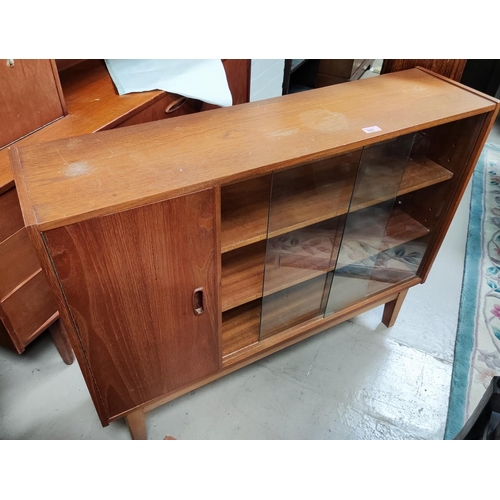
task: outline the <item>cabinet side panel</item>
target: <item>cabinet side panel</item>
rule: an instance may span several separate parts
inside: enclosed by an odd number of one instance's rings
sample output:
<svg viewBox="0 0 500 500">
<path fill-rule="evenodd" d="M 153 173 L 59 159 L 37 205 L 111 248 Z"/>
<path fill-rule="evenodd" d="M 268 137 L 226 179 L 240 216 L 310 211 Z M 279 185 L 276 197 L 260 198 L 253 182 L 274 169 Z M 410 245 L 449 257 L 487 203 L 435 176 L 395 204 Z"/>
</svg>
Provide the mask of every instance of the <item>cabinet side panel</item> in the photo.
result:
<svg viewBox="0 0 500 500">
<path fill-rule="evenodd" d="M 216 261 L 215 202 L 213 189 L 48 231 L 45 238 L 75 326 L 108 414 L 112 417 L 217 371 L 219 364 Z M 202 296 L 195 305 L 204 309 L 203 314 L 195 315 L 193 291 L 203 288 Z"/>
<path fill-rule="evenodd" d="M 103 426 L 108 425 L 109 419 L 100 396 L 87 360 L 80 341 L 77 335 L 58 281 L 56 277 L 53 265 L 44 242 L 43 235 L 36 226 L 25 226 L 27 230 L 45 276 L 46 276 L 57 305 L 60 316 L 60 320 L 62 321 L 81 370 L 100 420 Z"/>
</svg>

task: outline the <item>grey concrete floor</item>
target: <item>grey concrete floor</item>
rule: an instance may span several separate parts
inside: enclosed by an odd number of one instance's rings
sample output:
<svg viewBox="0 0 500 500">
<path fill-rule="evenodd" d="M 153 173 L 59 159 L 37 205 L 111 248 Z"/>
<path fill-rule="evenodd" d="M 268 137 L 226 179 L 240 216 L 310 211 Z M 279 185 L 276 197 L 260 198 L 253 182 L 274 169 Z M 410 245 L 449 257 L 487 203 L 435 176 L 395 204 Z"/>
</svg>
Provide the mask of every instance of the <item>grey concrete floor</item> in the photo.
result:
<svg viewBox="0 0 500 500">
<path fill-rule="evenodd" d="M 149 439 L 162 439 L 168 434 L 183 439 L 439 439 L 444 436 L 461 288 L 470 195 L 470 187 L 464 197 L 426 283 L 410 290 L 394 327 L 388 329 L 380 323 L 383 308 L 377 308 L 251 365 L 150 412 L 146 421 Z M 125 421 L 118 421 L 105 428 L 101 427 L 77 363 L 67 366 L 63 364 L 48 334 L 43 334 L 20 356 L 0 347 L 0 439 L 130 439 Z M 488 139 L 500 144 L 500 119 Z"/>
</svg>

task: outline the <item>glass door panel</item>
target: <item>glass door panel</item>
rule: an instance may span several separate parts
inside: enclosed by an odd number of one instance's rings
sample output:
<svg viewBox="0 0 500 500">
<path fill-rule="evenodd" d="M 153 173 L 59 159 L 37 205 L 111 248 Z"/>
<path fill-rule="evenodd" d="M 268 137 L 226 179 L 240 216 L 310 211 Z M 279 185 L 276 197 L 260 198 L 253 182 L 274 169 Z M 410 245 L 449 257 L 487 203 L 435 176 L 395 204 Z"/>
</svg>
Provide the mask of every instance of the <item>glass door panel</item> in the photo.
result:
<svg viewBox="0 0 500 500">
<path fill-rule="evenodd" d="M 411 134 L 363 149 L 361 160 L 337 261 L 326 307 L 325 316 L 336 312 L 388 286 L 407 278 L 413 271 L 412 266 L 405 266 L 405 259 L 400 258 L 402 250 L 401 246 L 426 234 L 427 230 L 395 206 L 395 201 L 410 154 L 414 138 Z M 392 261 L 397 264 L 393 269 L 389 268 Z M 407 259 L 411 265 L 411 254 Z"/>
<path fill-rule="evenodd" d="M 361 150 L 348 154 L 273 173 L 270 202 L 262 299 L 262 309 L 260 329 L 260 340 L 314 317 L 323 316 L 331 280 L 331 272 L 335 267 L 347 213 L 349 208 L 361 155 Z"/>
</svg>

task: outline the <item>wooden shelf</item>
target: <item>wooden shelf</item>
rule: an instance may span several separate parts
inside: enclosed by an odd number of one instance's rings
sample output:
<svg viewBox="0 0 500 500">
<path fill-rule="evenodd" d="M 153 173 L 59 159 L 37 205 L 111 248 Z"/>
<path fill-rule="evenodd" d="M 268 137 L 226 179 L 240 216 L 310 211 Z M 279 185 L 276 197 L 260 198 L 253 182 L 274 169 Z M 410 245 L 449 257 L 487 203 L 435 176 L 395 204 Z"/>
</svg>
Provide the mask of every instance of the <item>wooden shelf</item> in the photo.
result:
<svg viewBox="0 0 500 500">
<path fill-rule="evenodd" d="M 221 287 L 222 301 L 222 311 L 226 311 L 233 308 L 258 298 L 262 297 L 262 293 L 266 244 L 264 240 L 257 243 L 240 248 L 222 255 L 222 283 Z"/>
<path fill-rule="evenodd" d="M 340 176 L 335 170 L 335 179 L 328 182 L 324 179 L 332 165 L 324 161 L 310 166 L 315 168 L 316 182 L 312 183 L 310 172 L 306 167 L 301 169 L 302 178 L 295 178 L 293 182 L 295 188 L 276 195 L 272 201 L 272 211 L 269 238 L 347 213 L 355 175 L 355 171 L 345 168 Z M 222 187 L 222 253 L 227 252 L 263 240 L 267 239 L 268 210 L 270 199 L 271 176 L 267 175 L 263 177 L 228 186 Z M 453 174 L 427 157 L 410 160 L 402 178 L 397 195 L 401 195 L 448 180 Z M 367 192 L 357 191 L 351 211 L 359 210 L 393 198 L 395 193 L 387 191 L 386 184 L 394 182 L 389 177 L 384 185 L 384 176 L 376 173 L 373 183 L 363 182 Z M 278 174 L 283 177 L 283 185 L 291 186 L 286 173 L 290 176 L 294 175 L 293 169 Z"/>
<path fill-rule="evenodd" d="M 261 177 L 222 187 L 221 192 L 221 244 L 223 253 L 266 239 L 270 190 L 271 186 L 271 175 L 266 175 Z"/>
<path fill-rule="evenodd" d="M 240 349 L 257 342 L 283 329 L 283 318 L 286 318 L 286 325 L 289 327 L 322 315 L 324 308 L 325 291 L 324 284 L 324 277 L 320 276 L 269 297 L 262 309 L 262 299 L 255 300 L 224 313 L 222 317 L 222 349 L 223 357 L 231 354 Z M 264 332 L 260 334 L 261 318 L 261 312 Z M 293 317 L 290 317 L 289 311 L 293 311 Z"/>
<path fill-rule="evenodd" d="M 259 334 L 261 310 L 261 298 L 243 305 L 230 311 L 223 313 L 222 318 L 222 357 L 226 356 L 242 348 L 259 341 Z"/>
<path fill-rule="evenodd" d="M 380 233 L 384 231 L 386 217 L 383 208 L 380 215 L 374 212 L 374 207 L 363 211 L 359 211 L 351 215 L 349 219 L 349 226 L 346 230 L 342 243 L 344 249 L 340 253 L 336 268 L 336 272 L 344 267 L 362 261 L 387 250 L 420 238 L 428 234 L 429 230 L 398 208 L 393 209 L 386 227 L 384 238 L 380 242 Z"/>
<path fill-rule="evenodd" d="M 295 262 L 288 261 L 282 257 L 281 266 L 274 268 L 268 265 L 264 296 L 268 296 L 336 269 L 337 270 L 363 260 L 379 253 L 427 235 L 429 230 L 397 208 L 393 210 L 385 229 L 385 236 L 380 243 L 380 227 L 376 224 L 377 215 L 372 208 L 351 215 L 349 226 L 342 243 L 357 256 L 357 260 L 351 260 L 348 253 L 343 252 L 336 267 L 339 241 L 335 241 L 325 253 L 322 259 L 316 259 L 319 265 L 314 266 L 306 254 L 296 255 Z M 225 311 L 263 296 L 264 263 L 266 256 L 266 246 L 264 241 L 222 255 L 222 310 Z"/>
<path fill-rule="evenodd" d="M 264 279 L 264 266 L 266 255 L 266 242 L 262 241 L 235 250 L 222 255 L 222 310 L 226 311 L 249 301 L 272 294 L 325 273 L 333 269 L 338 251 L 343 224 L 337 218 L 301 230 L 289 233 L 284 237 L 271 239 L 268 243 L 268 263 L 266 269 L 265 289 L 263 289 Z"/>
<path fill-rule="evenodd" d="M 265 252 L 265 244 L 260 242 L 227 254 L 230 259 L 223 261 L 222 288 L 222 300 L 224 312 L 222 318 L 222 351 L 225 356 L 292 326 L 322 315 L 327 297 L 324 292 L 327 280 L 325 274 L 335 269 L 334 263 L 321 270 L 293 268 L 287 267 L 286 272 L 278 274 L 282 280 L 271 277 L 265 294 L 266 300 L 263 307 L 261 298 L 262 294 Z M 359 245 L 360 240 L 365 247 L 364 255 L 358 254 L 360 260 L 370 257 L 370 252 L 366 250 L 371 244 L 382 252 L 425 236 L 429 232 L 426 228 L 397 208 L 392 213 L 386 228 L 386 234 L 382 242 L 376 241 L 377 231 L 373 215 L 369 217 L 368 210 L 360 211 L 358 218 L 363 223 L 358 225 L 355 220 L 349 224 L 350 229 L 342 241 L 347 245 Z M 363 286 L 367 294 L 372 294 L 395 283 L 412 277 L 410 272 L 398 271 L 390 272 L 386 269 L 378 270 L 375 266 L 368 275 L 375 280 Z M 343 279 L 341 269 L 356 263 L 347 261 L 339 262 L 335 271 Z M 263 333 L 259 340 L 262 314 L 263 318 Z M 346 284 L 347 289 L 352 285 L 349 280 Z M 379 282 L 381 276 L 388 278 Z M 364 276 L 356 276 L 362 280 Z"/>
</svg>

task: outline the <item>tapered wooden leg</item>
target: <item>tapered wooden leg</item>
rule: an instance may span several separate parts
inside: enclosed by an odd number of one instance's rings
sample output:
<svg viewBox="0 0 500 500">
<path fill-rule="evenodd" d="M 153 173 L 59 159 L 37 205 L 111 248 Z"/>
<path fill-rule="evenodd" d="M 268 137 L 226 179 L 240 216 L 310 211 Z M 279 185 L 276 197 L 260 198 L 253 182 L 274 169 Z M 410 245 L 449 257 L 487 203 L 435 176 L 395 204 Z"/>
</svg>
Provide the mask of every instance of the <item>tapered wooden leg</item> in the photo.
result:
<svg viewBox="0 0 500 500">
<path fill-rule="evenodd" d="M 57 319 L 48 329 L 51 335 L 53 341 L 60 355 L 63 360 L 67 365 L 71 365 L 74 361 L 75 357 L 67 335 L 65 330 L 60 319 Z"/>
<path fill-rule="evenodd" d="M 405 289 L 398 294 L 397 298 L 392 301 L 385 304 L 383 313 L 382 322 L 386 327 L 392 327 L 395 323 L 404 300 L 409 289 Z"/>
<path fill-rule="evenodd" d="M 126 415 L 126 421 L 129 428 L 130 433 L 133 440 L 146 440 L 147 438 L 145 422 L 145 415 L 143 410 L 144 409 L 140 408 Z"/>
</svg>

